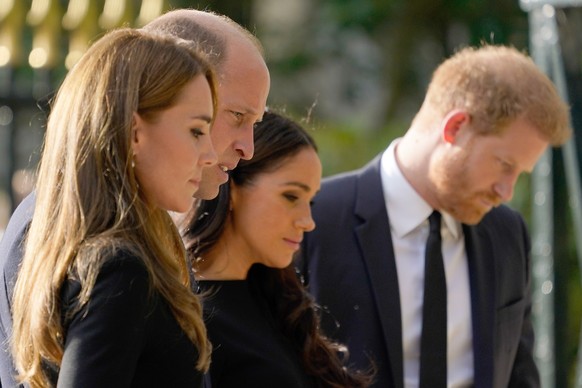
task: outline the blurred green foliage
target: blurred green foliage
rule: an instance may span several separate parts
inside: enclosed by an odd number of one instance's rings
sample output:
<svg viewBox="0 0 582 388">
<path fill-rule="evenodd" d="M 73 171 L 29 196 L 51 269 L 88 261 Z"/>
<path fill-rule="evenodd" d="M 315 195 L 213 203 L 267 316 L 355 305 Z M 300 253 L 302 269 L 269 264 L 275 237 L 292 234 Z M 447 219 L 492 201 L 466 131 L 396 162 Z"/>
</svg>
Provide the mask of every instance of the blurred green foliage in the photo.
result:
<svg viewBox="0 0 582 388">
<path fill-rule="evenodd" d="M 319 146 L 319 153 L 323 166 L 323 175 L 326 176 L 362 167 L 378 154 L 383 151 L 392 140 L 403 135 L 406 129 L 408 128 L 406 123 L 401 124 L 391 123 L 376 132 L 363 132 L 355 128 L 327 123 L 319 126 L 314 126 L 312 134 L 314 138 Z M 304 124 L 308 129 L 310 125 Z"/>
</svg>

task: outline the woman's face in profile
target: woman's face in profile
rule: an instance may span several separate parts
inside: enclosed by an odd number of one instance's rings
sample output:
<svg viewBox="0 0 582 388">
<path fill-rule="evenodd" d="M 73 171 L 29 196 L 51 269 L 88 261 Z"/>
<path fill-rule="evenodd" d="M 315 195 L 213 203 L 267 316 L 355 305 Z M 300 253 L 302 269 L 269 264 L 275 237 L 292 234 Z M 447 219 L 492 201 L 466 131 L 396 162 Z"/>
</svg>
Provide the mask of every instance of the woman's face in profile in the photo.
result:
<svg viewBox="0 0 582 388">
<path fill-rule="evenodd" d="M 138 114 L 134 113 L 134 134 L 132 147 L 134 153 L 135 173 L 141 190 L 149 202 L 165 210 L 184 212 L 189 210 L 193 202 L 193 195 L 199 188 L 203 168 L 216 164 L 217 160 L 210 138 L 210 125 L 213 113 L 212 97 L 209 85 L 205 77 L 200 74 L 186 84 L 178 96 L 174 105 L 156 114 L 152 120 L 146 120 Z"/>
<path fill-rule="evenodd" d="M 234 244 L 237 257 L 248 261 L 249 266 L 255 263 L 261 263 L 269 267 L 280 268 L 287 267 L 291 262 L 293 254 L 299 249 L 304 233 L 313 230 L 315 225 L 311 215 L 311 201 L 320 188 L 322 169 L 321 163 L 316 151 L 309 147 L 305 147 L 295 155 L 288 159 L 275 171 L 259 174 L 246 186 L 237 186 L 232 183 L 231 201 L 232 207 L 231 224 L 234 235 L 228 245 Z"/>
</svg>

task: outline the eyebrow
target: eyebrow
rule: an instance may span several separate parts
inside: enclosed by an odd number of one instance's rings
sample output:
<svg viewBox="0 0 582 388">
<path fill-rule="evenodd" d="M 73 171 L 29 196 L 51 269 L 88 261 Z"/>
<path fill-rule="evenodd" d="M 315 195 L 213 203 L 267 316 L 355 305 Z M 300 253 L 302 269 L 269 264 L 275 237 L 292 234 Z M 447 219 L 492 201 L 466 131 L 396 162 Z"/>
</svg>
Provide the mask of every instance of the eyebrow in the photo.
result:
<svg viewBox="0 0 582 388">
<path fill-rule="evenodd" d="M 311 190 L 310 186 L 301 182 L 293 181 L 289 181 L 291 182 L 285 182 L 280 185 L 283 186 L 295 186 L 301 189 L 306 192 L 310 192 Z"/>
<path fill-rule="evenodd" d="M 244 114 L 245 115 L 260 116 L 255 123 L 257 123 L 263 120 L 264 111 L 261 111 L 262 114 L 258 114 L 260 113 L 251 108 L 245 107 L 244 106 L 239 104 L 234 103 L 230 105 L 226 104 L 225 103 L 225 108 L 228 110 L 233 111 L 237 111 Z"/>
<path fill-rule="evenodd" d="M 202 120 L 208 123 L 211 123 L 212 119 L 210 116 L 204 115 L 194 115 L 196 116 L 191 116 L 190 119 L 197 120 Z"/>
</svg>

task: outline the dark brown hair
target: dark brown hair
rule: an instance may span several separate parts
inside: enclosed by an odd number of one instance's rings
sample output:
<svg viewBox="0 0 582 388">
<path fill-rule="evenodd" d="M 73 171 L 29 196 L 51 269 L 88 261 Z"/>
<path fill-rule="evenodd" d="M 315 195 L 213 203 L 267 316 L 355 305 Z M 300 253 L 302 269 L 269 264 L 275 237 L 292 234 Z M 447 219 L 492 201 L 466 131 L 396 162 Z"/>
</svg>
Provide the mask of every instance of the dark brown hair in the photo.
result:
<svg viewBox="0 0 582 388">
<path fill-rule="evenodd" d="M 345 367 L 343 354 L 347 356 L 341 345 L 331 341 L 321 333 L 318 312 L 313 299 L 307 292 L 301 283 L 293 265 L 283 269 L 254 265 L 249 272 L 248 280 L 254 289 L 267 299 L 267 303 L 272 313 L 276 318 L 280 329 L 287 338 L 291 338 L 308 374 L 314 377 L 321 387 L 364 387 L 369 385 L 371 378 L 366 374 L 350 370 Z M 254 133 L 255 152 L 252 160 L 241 160 L 237 168 L 232 171 L 230 185 L 243 186 L 250 183 L 257 174 L 274 171 L 281 167 L 285 162 L 305 148 L 317 149 L 315 142 L 305 129 L 295 122 L 279 114 L 267 112 L 260 123 L 256 125 Z M 193 209 L 187 227 L 182 234 L 186 244 L 188 255 L 195 267 L 197 259 L 213 248 L 223 232 L 228 215 L 230 196 L 229 184 L 224 184 L 220 188 L 218 197 L 212 200 L 200 201 L 197 208 Z"/>
</svg>

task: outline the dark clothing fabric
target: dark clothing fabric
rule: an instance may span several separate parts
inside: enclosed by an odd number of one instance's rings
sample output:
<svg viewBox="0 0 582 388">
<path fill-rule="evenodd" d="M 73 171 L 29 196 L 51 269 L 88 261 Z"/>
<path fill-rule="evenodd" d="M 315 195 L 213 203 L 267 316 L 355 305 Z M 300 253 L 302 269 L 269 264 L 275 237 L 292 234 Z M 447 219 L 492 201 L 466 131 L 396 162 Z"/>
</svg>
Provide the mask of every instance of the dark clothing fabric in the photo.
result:
<svg viewBox="0 0 582 388">
<path fill-rule="evenodd" d="M 9 339 L 12 333 L 11 299 L 18 270 L 22 257 L 23 241 L 31 221 L 35 203 L 35 197 L 34 193 L 26 197 L 20 204 L 12 215 L 0 242 L 0 319 L 0 387 L 9 388 L 22 386 L 16 384 L 15 376 L 16 372 L 9 349 Z"/>
<path fill-rule="evenodd" d="M 196 370 L 198 350 L 179 326 L 166 301 L 157 291 L 150 292 L 149 275 L 141 259 L 121 254 L 106 263 L 99 274 L 89 303 L 71 317 L 64 318 L 65 340 L 65 351 L 58 377 L 58 387 L 200 387 L 202 383 L 202 374 Z M 62 292 L 64 309 L 63 316 L 69 316 L 81 286 L 77 282 L 68 281 Z"/>
<path fill-rule="evenodd" d="M 325 179 L 319 194 L 315 197 L 312 212 L 317 228 L 305 236 L 298 266 L 311 292 L 324 311 L 322 325 L 325 333 L 348 346 L 351 363 L 364 370 L 373 359 L 378 371 L 374 387 L 403 388 L 403 370 L 399 286 L 387 212 L 381 183 L 380 156 L 360 170 Z M 474 388 L 539 387 L 540 383 L 533 357 L 533 330 L 531 321 L 530 258 L 530 241 L 524 222 L 519 214 L 505 206 L 501 206 L 488 213 L 477 226 L 463 225 L 469 269 L 473 331 L 474 369 Z"/>
<path fill-rule="evenodd" d="M 213 388 L 244 387 L 263 388 L 302 388 L 315 387 L 312 379 L 306 374 L 300 358 L 290 339 L 285 337 L 275 322 L 267 306 L 266 301 L 248 280 L 234 280 L 230 281 L 198 281 L 202 292 L 209 293 L 204 300 L 205 319 L 209 337 L 213 345 L 212 360 L 210 374 Z"/>
<path fill-rule="evenodd" d="M 165 301 L 157 292 L 149 293 L 148 274 L 141 260 L 125 255 L 120 255 L 109 260 L 100 272 L 89 304 L 76 314 L 65 319 L 65 352 L 58 378 L 58 387 L 175 387 L 180 386 L 201 387 L 202 376 L 195 368 L 198 352 L 196 348 L 182 331 Z M 2 344 L 0 355 L 0 387 L 8 388 L 17 386 L 14 378 L 15 372 L 7 341 L 12 332 L 11 299 L 18 269 L 22 258 L 22 243 L 34 211 L 35 197 L 32 193 L 20 205 L 12 216 L 0 245 L 0 268 L 2 272 L 2 285 L 0 289 L 0 337 Z M 64 310 L 74 305 L 76 295 L 80 289 L 78 283 L 68 282 L 63 287 L 62 294 Z"/>
</svg>

